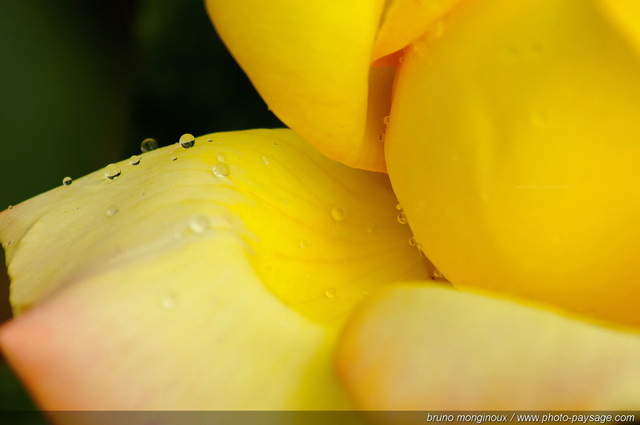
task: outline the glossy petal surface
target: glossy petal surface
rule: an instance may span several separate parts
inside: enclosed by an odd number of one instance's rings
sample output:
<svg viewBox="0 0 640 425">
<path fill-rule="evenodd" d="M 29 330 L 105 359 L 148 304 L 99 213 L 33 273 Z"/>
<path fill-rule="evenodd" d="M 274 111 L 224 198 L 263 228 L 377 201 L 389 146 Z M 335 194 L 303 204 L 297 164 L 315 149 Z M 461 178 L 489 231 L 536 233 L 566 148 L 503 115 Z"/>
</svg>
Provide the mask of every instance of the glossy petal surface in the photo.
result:
<svg viewBox="0 0 640 425">
<path fill-rule="evenodd" d="M 0 330 L 0 343 L 8 358 L 44 409 L 342 409 L 350 406 L 334 375 L 330 359 L 337 329 L 348 312 L 371 290 L 396 280 L 428 275 L 430 269 L 408 243 L 409 229 L 396 221 L 395 199 L 385 176 L 352 169 L 326 159 L 288 130 L 258 130 L 197 137 L 194 147 L 186 149 L 177 144 L 141 155 L 137 166 L 124 161 L 57 188 L 1 213 L 0 237 L 7 252 L 15 308 L 21 315 Z"/>
<path fill-rule="evenodd" d="M 449 287 L 421 284 L 386 287 L 365 302 L 349 321 L 338 350 L 338 370 L 360 409 L 372 410 L 631 410 L 640 408 L 640 334 L 609 329 L 547 311 L 484 295 L 459 291 Z"/>
<path fill-rule="evenodd" d="M 368 111 L 368 92 L 384 91 L 390 93 L 390 84 L 377 86 L 378 79 L 368 77 L 372 50 L 384 2 L 380 0 L 360 0 L 351 2 L 314 0 L 310 1 L 281 0 L 266 2 L 251 0 L 234 1 L 208 0 L 207 5 L 210 16 L 219 34 L 269 106 L 282 121 L 329 157 L 359 168 L 384 171 L 384 159 L 382 147 L 378 140 L 379 132 L 375 132 L 375 138 L 364 138 L 368 121 L 381 125 L 382 117 L 388 114 L 389 104 L 383 114 L 374 119 Z"/>
<path fill-rule="evenodd" d="M 416 235 L 431 260 L 455 285 L 483 287 L 547 302 L 612 321 L 640 326 L 640 316 L 634 302 L 640 297 L 640 253 L 636 248 L 640 233 L 640 143 L 640 83 L 640 58 L 636 42 L 626 27 L 596 1 L 562 0 L 503 2 L 480 0 L 460 3 L 439 39 L 423 38 L 410 48 L 397 79 L 392 113 L 386 141 L 388 170 L 395 190 Z"/>
</svg>

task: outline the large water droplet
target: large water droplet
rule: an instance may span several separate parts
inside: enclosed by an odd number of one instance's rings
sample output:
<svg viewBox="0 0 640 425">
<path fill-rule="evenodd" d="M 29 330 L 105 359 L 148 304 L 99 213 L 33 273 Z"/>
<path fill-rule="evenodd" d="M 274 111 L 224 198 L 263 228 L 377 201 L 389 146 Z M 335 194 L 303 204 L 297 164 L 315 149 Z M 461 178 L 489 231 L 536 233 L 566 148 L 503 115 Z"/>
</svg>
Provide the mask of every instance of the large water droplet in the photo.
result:
<svg viewBox="0 0 640 425">
<path fill-rule="evenodd" d="M 193 147 L 195 143 L 195 138 L 192 134 L 186 133 L 180 137 L 179 142 L 180 146 L 186 149 Z"/>
<path fill-rule="evenodd" d="M 331 287 L 325 291 L 325 296 L 330 299 L 334 299 L 337 298 L 337 292 L 335 288 Z"/>
<path fill-rule="evenodd" d="M 111 180 L 113 180 L 120 176 L 121 172 L 120 168 L 115 164 L 109 164 L 105 169 L 104 173 L 105 177 Z"/>
<path fill-rule="evenodd" d="M 229 165 L 223 162 L 219 162 L 214 165 L 213 170 L 214 175 L 218 177 L 226 177 L 229 175 L 230 171 Z"/>
<path fill-rule="evenodd" d="M 134 166 L 139 164 L 140 162 L 140 157 L 136 155 L 134 155 L 130 157 L 129 161 L 130 165 L 132 165 Z"/>
<path fill-rule="evenodd" d="M 199 216 L 201 215 L 192 217 L 189 221 L 189 227 L 192 232 L 196 234 L 201 234 L 207 231 L 209 227 L 209 218 L 205 216 Z"/>
<path fill-rule="evenodd" d="M 118 209 L 116 206 L 110 206 L 106 211 L 106 215 L 110 217 L 112 217 L 117 214 L 119 210 Z"/>
<path fill-rule="evenodd" d="M 398 223 L 403 224 L 407 224 L 408 220 L 406 214 L 405 215 L 404 211 L 400 211 L 397 216 L 397 219 Z"/>
<path fill-rule="evenodd" d="M 340 206 L 334 206 L 331 211 L 331 216 L 334 220 L 339 222 L 344 220 L 346 217 L 346 211 L 344 207 Z"/>
<path fill-rule="evenodd" d="M 151 138 L 147 138 L 142 141 L 140 146 L 141 148 L 141 152 L 148 152 L 154 150 L 158 148 L 158 143 L 155 139 Z"/>
<path fill-rule="evenodd" d="M 64 186 L 68 186 L 72 184 L 73 180 L 71 177 L 65 177 L 62 182 Z"/>
</svg>

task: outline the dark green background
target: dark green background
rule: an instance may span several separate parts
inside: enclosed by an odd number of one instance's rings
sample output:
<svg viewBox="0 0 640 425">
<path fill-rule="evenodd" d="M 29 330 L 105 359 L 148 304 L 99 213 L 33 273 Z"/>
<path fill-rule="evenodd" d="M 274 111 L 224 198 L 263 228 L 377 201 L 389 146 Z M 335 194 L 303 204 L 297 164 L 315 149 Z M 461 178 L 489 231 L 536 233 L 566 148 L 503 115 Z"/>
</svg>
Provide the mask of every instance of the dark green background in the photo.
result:
<svg viewBox="0 0 640 425">
<path fill-rule="evenodd" d="M 105 0 L 89 2 L 82 0 L 0 0 L 0 210 L 60 185 L 64 176 L 78 178 L 110 163 L 140 152 L 140 142 L 147 137 L 156 138 L 161 146 L 175 143 L 181 134 L 187 132 L 198 135 L 212 132 L 263 127 L 279 127 L 283 125 L 269 111 L 216 35 L 206 13 L 203 0 Z M 33 408 L 26 394 L 5 364 L 0 361 L 0 410 L 25 409 Z M 8 319 L 8 277 L 0 267 L 0 321 Z M 42 423 L 42 419 L 34 417 L 30 423 Z"/>
</svg>

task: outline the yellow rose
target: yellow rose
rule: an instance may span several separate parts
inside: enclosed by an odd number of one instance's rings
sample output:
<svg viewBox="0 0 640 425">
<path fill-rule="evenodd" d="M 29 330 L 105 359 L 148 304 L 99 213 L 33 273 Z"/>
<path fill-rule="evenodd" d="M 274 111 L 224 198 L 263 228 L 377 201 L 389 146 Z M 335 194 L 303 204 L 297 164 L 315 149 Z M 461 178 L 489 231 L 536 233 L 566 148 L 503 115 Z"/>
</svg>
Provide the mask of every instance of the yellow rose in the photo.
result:
<svg viewBox="0 0 640 425">
<path fill-rule="evenodd" d="M 274 112 L 293 130 L 257 130 L 201 136 L 112 165 L 0 213 L 0 239 L 7 254 L 16 319 L 0 328 L 0 347 L 43 409 L 63 410 L 291 410 L 640 409 L 640 314 L 632 303 L 640 294 L 639 256 L 633 244 L 640 235 L 640 177 L 635 165 L 640 158 L 637 88 L 640 9 L 630 1 L 583 0 L 491 1 L 308 1 L 207 0 L 207 7 L 218 32 Z"/>
</svg>

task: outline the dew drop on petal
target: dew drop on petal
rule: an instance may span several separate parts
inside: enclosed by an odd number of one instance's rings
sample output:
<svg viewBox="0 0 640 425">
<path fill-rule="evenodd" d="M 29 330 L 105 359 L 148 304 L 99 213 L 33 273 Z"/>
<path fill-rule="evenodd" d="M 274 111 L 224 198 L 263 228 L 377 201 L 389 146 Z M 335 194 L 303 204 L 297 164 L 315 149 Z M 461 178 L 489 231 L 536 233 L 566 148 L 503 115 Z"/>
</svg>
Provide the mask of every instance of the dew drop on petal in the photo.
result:
<svg viewBox="0 0 640 425">
<path fill-rule="evenodd" d="M 224 162 L 226 159 L 226 155 L 223 153 L 217 153 L 216 157 L 219 162 Z"/>
<path fill-rule="evenodd" d="M 262 162 L 265 164 L 269 164 L 269 162 L 270 162 L 268 157 L 264 156 L 262 156 Z"/>
<path fill-rule="evenodd" d="M 189 228 L 193 233 L 197 234 L 201 234 L 207 231 L 209 227 L 209 221 L 208 217 L 199 215 L 192 217 L 189 221 Z"/>
<path fill-rule="evenodd" d="M 423 248 L 421 244 L 417 243 L 419 244 L 416 244 L 416 247 L 420 256 L 421 257 L 426 259 L 427 257 L 426 253 L 425 253 Z"/>
<path fill-rule="evenodd" d="M 346 217 L 346 211 L 344 207 L 340 206 L 334 206 L 331 211 L 331 216 L 334 220 L 338 222 L 343 221 Z"/>
<path fill-rule="evenodd" d="M 166 309 L 174 309 L 177 303 L 177 299 L 176 295 L 172 293 L 168 293 L 161 298 L 160 302 L 161 306 L 165 308 Z"/>
<path fill-rule="evenodd" d="M 175 155 L 171 155 L 171 158 L 170 156 L 171 161 L 175 161 L 177 160 L 177 156 Z"/>
<path fill-rule="evenodd" d="M 110 217 L 112 217 L 118 213 L 118 208 L 114 206 L 110 206 L 106 211 L 106 215 Z"/>
<path fill-rule="evenodd" d="M 71 177 L 65 177 L 62 182 L 64 186 L 68 186 L 72 184 L 73 180 Z"/>
<path fill-rule="evenodd" d="M 390 118 L 389 115 L 387 115 L 383 117 L 383 121 L 384 125 L 388 125 L 389 123 Z"/>
<path fill-rule="evenodd" d="M 9 210 L 13 209 L 13 205 L 8 205 L 7 209 Z"/>
<path fill-rule="evenodd" d="M 400 211 L 397 216 L 397 219 L 398 223 L 403 224 L 407 224 L 408 220 L 406 214 L 405 215 L 404 211 Z"/>
<path fill-rule="evenodd" d="M 219 162 L 214 165 L 213 170 L 214 175 L 221 178 L 223 177 L 227 177 L 229 175 L 230 171 L 228 164 L 227 164 L 223 162 Z"/>
<path fill-rule="evenodd" d="M 105 177 L 111 180 L 113 180 L 120 176 L 121 172 L 120 168 L 115 164 L 109 164 L 105 169 L 104 173 Z"/>
<path fill-rule="evenodd" d="M 411 246 L 415 246 L 417 245 L 417 241 L 415 237 L 413 236 L 412 235 L 409 239 L 409 245 Z"/>
<path fill-rule="evenodd" d="M 130 157 L 129 161 L 130 165 L 132 165 L 134 166 L 139 164 L 140 162 L 140 157 L 136 155 L 134 155 Z"/>
<path fill-rule="evenodd" d="M 435 280 L 445 280 L 445 278 L 441 271 L 440 270 L 436 268 L 433 272 L 432 275 L 432 279 Z"/>
<path fill-rule="evenodd" d="M 396 210 L 401 211 L 404 209 L 402 207 L 401 204 L 398 203 L 396 206 Z"/>
<path fill-rule="evenodd" d="M 195 138 L 192 134 L 186 133 L 180 137 L 179 142 L 180 146 L 186 149 L 193 147 L 195 143 Z"/>
<path fill-rule="evenodd" d="M 206 141 L 210 143 L 214 140 L 211 138 L 210 138 Z"/>
<path fill-rule="evenodd" d="M 140 146 L 141 148 L 141 152 L 148 152 L 154 150 L 158 148 L 158 143 L 155 139 L 151 138 L 147 138 L 142 141 Z"/>
<path fill-rule="evenodd" d="M 337 292 L 335 288 L 331 287 L 325 290 L 325 296 L 330 299 L 334 299 L 337 298 Z"/>
</svg>

